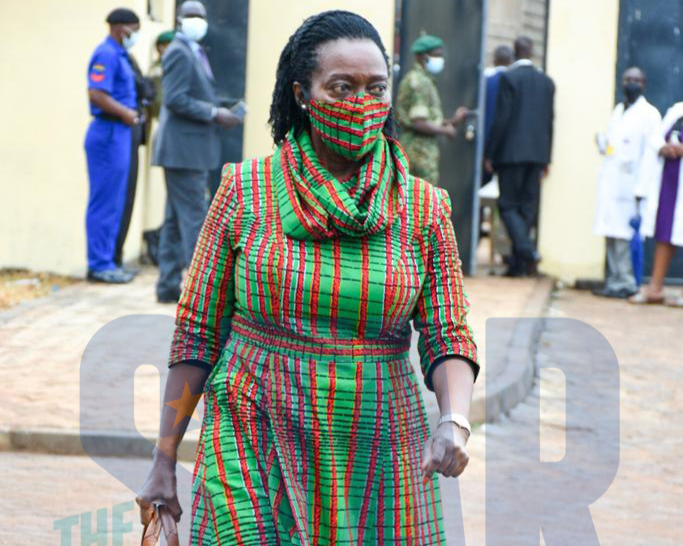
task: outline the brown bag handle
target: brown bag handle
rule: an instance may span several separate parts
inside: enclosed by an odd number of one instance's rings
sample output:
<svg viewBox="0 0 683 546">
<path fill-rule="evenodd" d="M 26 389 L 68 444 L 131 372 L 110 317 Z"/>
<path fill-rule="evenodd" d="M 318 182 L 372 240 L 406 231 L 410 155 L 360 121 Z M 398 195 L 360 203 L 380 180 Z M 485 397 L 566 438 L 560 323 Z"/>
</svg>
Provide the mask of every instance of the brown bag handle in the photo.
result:
<svg viewBox="0 0 683 546">
<path fill-rule="evenodd" d="M 137 497 L 136 501 L 140 507 L 141 513 L 141 521 L 144 526 L 141 541 L 141 546 L 157 546 L 162 530 L 168 546 L 179 546 L 179 540 L 176 522 L 164 503 L 155 503 L 149 504 L 142 499 Z"/>
</svg>

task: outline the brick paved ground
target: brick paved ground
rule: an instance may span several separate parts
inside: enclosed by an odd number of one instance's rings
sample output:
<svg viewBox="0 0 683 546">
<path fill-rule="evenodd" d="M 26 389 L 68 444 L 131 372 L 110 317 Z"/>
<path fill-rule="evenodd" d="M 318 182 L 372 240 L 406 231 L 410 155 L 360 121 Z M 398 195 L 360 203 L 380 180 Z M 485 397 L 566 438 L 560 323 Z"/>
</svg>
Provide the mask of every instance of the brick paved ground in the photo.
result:
<svg viewBox="0 0 683 546">
<path fill-rule="evenodd" d="M 5 386 L 4 396 L 0 400 L 0 426 L 9 427 L 75 430 L 79 428 L 79 394 L 85 398 L 89 420 L 112 429 L 120 429 L 121 415 L 116 403 L 125 367 L 115 365 L 118 359 L 127 358 L 139 345 L 143 345 L 143 361 L 164 360 L 171 333 L 170 317 L 175 309 L 171 306 L 158 305 L 154 298 L 155 270 L 147 269 L 130 285 L 113 287 L 83 283 L 55 293 L 51 298 L 22 305 L 0 314 L 0 366 Z M 36 545 L 56 543 L 58 533 L 53 530 L 53 520 L 91 511 L 108 507 L 111 526 L 111 506 L 133 498 L 128 490 L 88 458 L 0 453 L 0 489 L 27 491 L 21 495 L 0 496 L 0 544 L 15 544 L 17 536 L 32 536 Z M 485 321 L 492 316 L 519 316 L 537 288 L 537 282 L 485 277 L 467 280 L 467 289 L 473 304 L 471 320 L 481 347 L 485 341 Z M 126 315 L 165 315 L 165 323 L 157 328 L 142 329 L 123 325 L 118 338 L 106 345 L 100 356 L 86 368 L 85 380 L 98 378 L 98 387 L 80 389 L 83 353 L 90 340 L 104 326 Z M 156 370 L 144 367 L 136 377 L 135 392 L 136 425 L 140 431 L 154 433 L 158 424 L 159 382 Z M 116 463 L 126 466 L 130 474 L 142 477 L 145 473 L 145 464 L 135 460 Z M 485 373 L 497 375 L 498 371 L 485 366 L 478 386 L 483 386 Z M 433 396 L 427 402 L 432 407 L 436 406 Z M 197 436 L 197 426 L 189 436 Z M 74 530 L 74 541 L 80 535 Z"/>
<path fill-rule="evenodd" d="M 584 321 L 602 333 L 613 348 L 619 361 L 621 385 L 621 458 L 617 476 L 607 492 L 590 509 L 601 546 L 670 546 L 683 544 L 683 475 L 680 464 L 683 453 L 683 437 L 680 416 L 683 411 L 683 399 L 680 395 L 683 384 L 683 311 L 661 307 L 638 308 L 621 301 L 602 300 L 585 293 L 565 291 L 555 298 L 549 312 L 551 317 L 575 318 Z M 532 416 L 542 390 L 541 416 L 542 460 L 557 461 L 563 457 L 565 445 L 564 408 L 565 381 L 560 373 L 544 373 L 541 386 L 538 381 L 529 397 L 500 422 L 480 428 L 470 442 L 472 463 L 460 482 L 467 545 L 484 545 L 486 449 L 493 455 L 497 473 L 504 474 L 511 490 L 527 478 L 519 470 L 517 455 L 509 447 L 525 443 L 534 432 Z M 559 329 L 551 323 L 539 343 L 539 358 L 551 364 L 565 359 L 577 366 L 593 366 L 594 382 L 605 380 L 599 365 L 605 354 L 584 362 L 573 357 L 584 352 L 583 339 L 576 337 L 570 329 Z M 599 441 L 594 425 L 601 415 L 604 399 L 597 390 L 583 395 L 581 400 L 584 410 L 581 416 L 586 434 Z M 444 501 L 451 520 L 457 515 L 457 487 L 450 479 L 445 485 Z M 592 451 L 579 455 L 584 468 L 595 468 L 600 462 L 591 459 Z M 587 478 L 582 471 L 568 475 L 567 489 Z M 510 526 L 506 546 L 529 546 L 529 542 L 515 542 L 515 527 Z M 577 545 L 585 542 L 568 540 L 558 544 Z"/>
<path fill-rule="evenodd" d="M 0 427 L 79 429 L 79 393 L 86 400 L 88 419 L 99 426 L 121 430 L 121 414 L 117 407 L 121 396 L 120 385 L 130 367 L 119 362 L 128 362 L 136 353 L 143 352 L 142 362 L 163 362 L 166 358 L 171 334 L 173 306 L 157 304 L 154 295 L 155 270 L 147 269 L 130 285 L 115 287 L 82 283 L 59 292 L 49 299 L 31 303 L 0 314 L 0 366 L 4 379 L 4 394 L 0 401 Z M 473 278 L 467 280 L 467 289 L 472 301 L 472 321 L 479 344 L 483 346 L 485 339 L 485 321 L 492 316 L 520 316 L 537 285 L 535 281 L 498 278 Z M 159 377 L 156 370 L 148 366 L 137 373 L 135 388 L 135 409 L 137 429 L 152 433 L 157 430 L 159 409 Z M 122 317 L 147 314 L 161 315 L 155 327 L 145 328 L 124 324 L 118 328 L 118 336 L 101 350 L 96 360 L 89 360 L 86 367 L 80 367 L 83 353 L 90 340 L 103 326 Z M 80 391 L 80 380 L 90 386 Z M 499 370 L 490 369 L 488 374 L 497 374 Z"/>
<path fill-rule="evenodd" d="M 683 382 L 683 338 L 680 334 L 683 317 L 681 311 L 659 307 L 635 308 L 625 303 L 595 299 L 590 295 L 567 291 L 555 299 L 550 310 L 551 316 L 570 317 L 584 320 L 603 333 L 615 350 L 621 369 L 621 459 L 618 473 L 608 492 L 590 508 L 601 546 L 670 546 L 683 544 L 683 504 L 683 482 L 680 465 L 683 448 L 680 427 L 683 398 L 679 396 Z M 108 507 L 111 527 L 111 506 L 133 499 L 132 493 L 89 459 L 28 454 L 0 453 L 0 544 L 59 544 L 58 532 L 53 531 L 53 520 Z M 485 427 L 480 427 L 470 441 L 471 465 L 460 481 L 442 480 L 444 504 L 451 545 L 457 544 L 457 488 L 459 484 L 467 545 L 485 545 Z M 506 477 L 512 487 L 526 478 L 520 474 L 515 455 L 506 453 L 507 446 L 523 443 L 533 432 L 531 415 L 542 386 L 537 385 L 530 398 L 499 423 L 487 425 L 489 454 L 500 452 L 502 456 L 492 462 Z M 556 373 L 548 380 L 543 375 L 542 452 L 543 459 L 558 460 L 563 454 L 563 382 Z M 539 358 L 551 362 L 576 355 L 582 340 L 551 326 L 541 339 Z M 599 416 L 603 399 L 594 393 L 582 400 L 587 424 Z M 145 464 L 139 461 L 118 461 L 131 475 L 144 476 Z M 506 545 L 516 546 L 515 529 L 512 525 Z M 127 512 L 123 521 L 135 521 L 136 515 Z M 136 544 L 130 533 L 124 542 L 126 546 Z M 72 544 L 80 544 L 79 535 L 75 528 Z M 577 474 L 569 477 L 580 481 L 584 476 Z M 486 293 L 488 284 L 482 284 L 482 291 Z M 601 371 L 595 370 L 597 382 Z M 591 460 L 589 452 L 582 458 Z M 567 541 L 572 546 L 581 542 Z"/>
</svg>

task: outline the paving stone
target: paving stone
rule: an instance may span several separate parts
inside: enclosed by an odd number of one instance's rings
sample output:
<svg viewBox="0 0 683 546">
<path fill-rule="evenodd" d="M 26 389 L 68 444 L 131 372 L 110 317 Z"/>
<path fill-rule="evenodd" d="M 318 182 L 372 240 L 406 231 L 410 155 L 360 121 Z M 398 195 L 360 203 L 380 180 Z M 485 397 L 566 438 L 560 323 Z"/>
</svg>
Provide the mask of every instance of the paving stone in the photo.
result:
<svg viewBox="0 0 683 546">
<path fill-rule="evenodd" d="M 625 302 L 599 299 L 585 293 L 565 290 L 551 305 L 551 315 L 581 320 L 597 329 L 610 343 L 619 361 L 621 429 L 619 470 L 612 484 L 604 495 L 589 508 L 601 546 L 634 546 L 647 545 L 670 546 L 683 544 L 683 503 L 683 475 L 679 469 L 683 448 L 680 419 L 683 408 L 683 339 L 680 328 L 683 323 L 683 313 L 679 310 L 660 307 L 634 307 Z M 455 521 L 462 509 L 467 544 L 485 544 L 486 449 L 502 454 L 492 462 L 511 486 L 529 478 L 518 471 L 524 459 L 504 449 L 512 443 L 524 444 L 533 433 L 538 400 L 542 393 L 541 434 L 542 456 L 555 461 L 564 455 L 566 441 L 564 422 L 565 382 L 552 373 L 553 381 L 543 381 L 543 393 L 537 380 L 529 397 L 498 422 L 477 428 L 469 443 L 471 463 L 459 481 L 441 479 L 447 521 Z M 571 360 L 572 354 L 580 353 L 576 346 L 581 341 L 551 323 L 541 338 L 539 359 L 549 363 Z M 597 389 L 581 399 L 586 427 L 590 428 L 599 417 L 603 401 Z M 516 535 L 512 526 L 505 544 L 512 546 L 530 546 Z M 601 462 L 588 459 L 584 468 L 599 467 Z M 587 480 L 586 473 L 574 476 L 574 480 Z M 581 544 L 568 538 L 565 544 Z M 595 380 L 601 381 L 600 374 L 596 369 Z M 457 502 L 459 488 L 461 502 Z"/>
<path fill-rule="evenodd" d="M 583 320 L 603 334 L 619 359 L 621 428 L 619 472 L 606 493 L 589 508 L 601 546 L 680 546 L 683 542 L 683 502 L 683 475 L 680 470 L 683 443 L 680 427 L 683 398 L 679 394 L 683 385 L 683 337 L 660 325 L 682 324 L 682 311 L 656 307 L 632 308 L 627 303 L 596 299 L 586 294 L 568 291 L 553 301 L 556 315 Z M 55 520 L 84 513 L 95 513 L 97 509 L 108 508 L 110 527 L 112 506 L 133 500 L 133 493 L 89 458 L 19 453 L 0 453 L 0 490 L 13 493 L 0 495 L 0 544 L 58 544 L 59 534 L 53 528 Z M 542 457 L 559 460 L 565 448 L 564 403 L 566 383 L 561 373 L 550 373 L 537 380 L 529 397 L 497 422 L 476 427 L 469 442 L 470 466 L 459 480 L 440 478 L 445 518 L 448 531 L 448 544 L 456 546 L 462 523 L 467 545 L 486 544 L 486 449 L 502 454 L 490 462 L 511 487 L 524 486 L 529 477 L 518 471 L 528 456 L 529 448 L 504 450 L 508 445 L 527 445 L 529 436 L 537 433 L 535 417 L 540 398 Z M 576 345 L 583 341 L 551 323 L 541 339 L 539 360 L 549 364 L 567 361 L 569 354 L 582 354 Z M 604 401 L 599 390 L 586 390 L 582 405 L 585 409 L 584 435 L 591 435 Z M 602 461 L 591 459 L 591 453 L 586 453 L 584 470 L 567 476 L 568 481 L 585 480 L 600 469 Z M 148 462 L 134 459 L 114 461 L 136 479 L 143 480 Z M 529 546 L 514 525 L 506 529 L 506 546 Z M 125 513 L 124 522 L 133 522 L 134 533 L 124 535 L 124 546 L 133 545 L 140 529 L 135 512 Z M 569 520 L 566 544 L 581 544 L 569 538 L 574 531 Z M 598 386 L 605 381 L 599 369 L 593 375 Z M 72 537 L 73 544 L 81 543 L 78 525 Z M 180 494 L 185 506 L 189 501 L 189 491 Z M 187 518 L 181 527 L 182 536 L 187 536 Z M 595 349 L 600 361 L 604 347 Z M 514 513 L 513 505 L 501 511 Z"/>
</svg>

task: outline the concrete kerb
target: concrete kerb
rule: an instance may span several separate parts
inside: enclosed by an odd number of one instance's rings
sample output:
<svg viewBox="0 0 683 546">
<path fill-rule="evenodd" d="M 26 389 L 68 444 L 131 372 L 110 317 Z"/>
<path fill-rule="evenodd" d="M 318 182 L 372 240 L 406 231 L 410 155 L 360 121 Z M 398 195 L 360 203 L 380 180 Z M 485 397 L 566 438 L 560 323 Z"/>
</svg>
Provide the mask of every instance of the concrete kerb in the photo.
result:
<svg viewBox="0 0 683 546">
<path fill-rule="evenodd" d="M 543 329 L 544 320 L 530 321 L 516 321 L 505 355 L 505 364 L 503 373 L 493 382 L 488 382 L 485 389 L 476 390 L 472 402 L 470 416 L 473 424 L 496 421 L 525 399 L 532 387 L 536 376 L 536 352 L 538 341 Z M 527 302 L 521 318 L 543 319 L 546 315 L 547 308 L 554 286 L 554 281 L 548 278 L 539 278 L 530 298 Z"/>
<path fill-rule="evenodd" d="M 65 455 L 84 456 L 88 454 L 103 456 L 145 458 L 151 458 L 156 438 L 128 432 L 102 431 L 84 432 L 73 430 L 0 428 L 0 451 L 21 451 Z M 532 387 L 536 373 L 535 352 L 542 329 L 542 321 L 517 321 L 507 352 L 505 370 L 488 389 L 478 389 L 473 398 L 471 410 L 471 420 L 474 425 L 494 421 L 525 399 Z M 554 285 L 552 279 L 540 278 L 536 282 L 532 295 L 526 304 L 522 318 L 541 318 L 545 316 L 547 307 Z M 197 438 L 185 438 L 179 449 L 179 461 L 194 461 Z M 428 403 L 427 408 L 430 423 L 436 423 L 439 417 L 437 405 Z M 88 445 L 88 452 L 83 448 L 83 440 Z"/>
<path fill-rule="evenodd" d="M 80 456 L 117 457 L 151 459 L 156 440 L 155 436 L 149 435 L 145 436 L 132 434 L 128 432 L 102 431 L 83 432 L 76 430 L 35 429 L 19 429 L 5 428 L 0 430 L 0 451 L 43 453 L 58 455 Z M 184 438 L 179 450 L 178 460 L 190 462 L 194 461 L 197 438 Z M 87 445 L 87 451 L 83 444 Z"/>
</svg>

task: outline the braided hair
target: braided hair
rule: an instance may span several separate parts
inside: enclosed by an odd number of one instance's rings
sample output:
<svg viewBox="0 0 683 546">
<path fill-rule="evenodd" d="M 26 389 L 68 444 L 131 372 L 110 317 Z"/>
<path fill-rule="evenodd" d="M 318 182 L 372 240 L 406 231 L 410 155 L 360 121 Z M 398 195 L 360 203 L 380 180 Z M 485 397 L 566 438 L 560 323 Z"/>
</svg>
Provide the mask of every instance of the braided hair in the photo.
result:
<svg viewBox="0 0 683 546">
<path fill-rule="evenodd" d="M 270 112 L 269 122 L 275 144 L 280 145 L 293 127 L 296 136 L 309 127 L 308 117 L 297 103 L 293 90 L 293 82 L 299 82 L 306 93 L 310 92 L 312 74 L 316 70 L 318 63 L 318 50 L 323 44 L 340 39 L 369 40 L 373 41 L 381 51 L 389 68 L 389 58 L 378 32 L 369 21 L 357 14 L 341 10 L 332 10 L 308 17 L 290 38 L 281 54 L 277 68 L 276 81 Z M 385 136 L 394 137 L 394 126 L 393 117 L 391 113 L 384 127 Z"/>
</svg>

